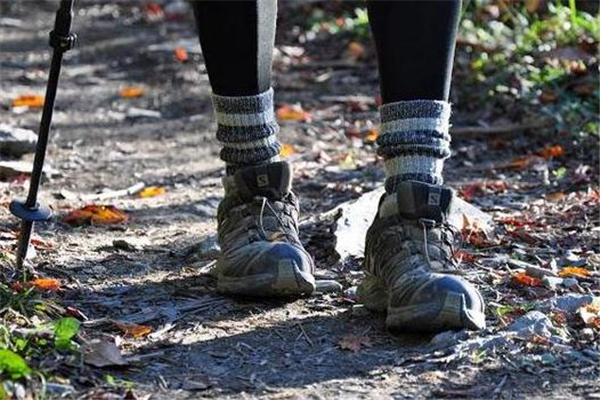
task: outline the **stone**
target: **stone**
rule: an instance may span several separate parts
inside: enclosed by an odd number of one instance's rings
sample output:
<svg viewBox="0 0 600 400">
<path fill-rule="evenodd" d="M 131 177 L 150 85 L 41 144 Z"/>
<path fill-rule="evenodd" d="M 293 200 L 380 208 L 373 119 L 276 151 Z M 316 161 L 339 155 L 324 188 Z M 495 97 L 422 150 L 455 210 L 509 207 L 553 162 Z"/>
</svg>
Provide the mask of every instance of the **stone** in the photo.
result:
<svg viewBox="0 0 600 400">
<path fill-rule="evenodd" d="M 130 119 L 146 118 L 153 119 L 158 119 L 162 118 L 162 114 L 161 113 L 157 111 L 138 108 L 130 108 L 127 112 L 126 116 Z"/>
<path fill-rule="evenodd" d="M 571 288 L 577 286 L 579 282 L 578 281 L 576 278 L 568 277 L 570 278 L 565 278 L 562 285 L 566 288 Z"/>
<path fill-rule="evenodd" d="M 563 278 L 551 276 L 544 276 L 540 279 L 544 285 L 550 289 L 554 290 L 564 282 Z"/>
<path fill-rule="evenodd" d="M 35 152 L 37 141 L 37 135 L 33 130 L 19 128 L 11 125 L 4 124 L 0 124 L 0 153 L 9 155 L 15 157 L 19 157 L 25 154 Z"/>
<path fill-rule="evenodd" d="M 524 339 L 528 339 L 534 335 L 550 338 L 554 329 L 554 327 L 549 317 L 545 314 L 539 311 L 530 311 L 512 323 L 506 330 L 510 332 L 515 332 L 517 337 Z"/>
<path fill-rule="evenodd" d="M 542 302 L 538 308 L 545 311 L 559 311 L 567 313 L 571 313 L 575 312 L 582 307 L 586 305 L 591 304 L 594 300 L 594 296 L 587 294 L 569 294 L 564 296 L 554 297 L 543 302 Z"/>
<path fill-rule="evenodd" d="M 334 280 L 316 280 L 316 292 L 321 293 L 331 293 L 340 292 L 343 290 L 343 286 L 341 284 Z"/>
</svg>

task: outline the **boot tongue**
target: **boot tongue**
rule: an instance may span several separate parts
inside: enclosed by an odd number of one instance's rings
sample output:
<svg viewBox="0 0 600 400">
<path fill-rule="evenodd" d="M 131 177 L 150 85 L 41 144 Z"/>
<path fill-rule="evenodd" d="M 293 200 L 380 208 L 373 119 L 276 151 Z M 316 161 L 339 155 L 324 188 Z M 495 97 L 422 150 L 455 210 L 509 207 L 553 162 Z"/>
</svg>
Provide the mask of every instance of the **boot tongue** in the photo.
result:
<svg viewBox="0 0 600 400">
<path fill-rule="evenodd" d="M 395 215 L 399 215 L 401 218 L 411 220 L 426 219 L 430 219 L 440 223 L 444 221 L 447 217 L 454 197 L 454 193 L 451 189 L 425 183 L 409 181 L 398 184 L 396 193 L 392 195 L 387 195 L 380 207 L 379 216 L 384 217 Z"/>
<path fill-rule="evenodd" d="M 276 162 L 267 164 L 243 168 L 237 171 L 232 178 L 234 189 L 243 200 L 248 201 L 257 196 L 261 196 L 271 199 L 280 199 L 290 192 L 291 188 L 292 174 L 292 169 L 290 164 L 286 162 Z"/>
</svg>

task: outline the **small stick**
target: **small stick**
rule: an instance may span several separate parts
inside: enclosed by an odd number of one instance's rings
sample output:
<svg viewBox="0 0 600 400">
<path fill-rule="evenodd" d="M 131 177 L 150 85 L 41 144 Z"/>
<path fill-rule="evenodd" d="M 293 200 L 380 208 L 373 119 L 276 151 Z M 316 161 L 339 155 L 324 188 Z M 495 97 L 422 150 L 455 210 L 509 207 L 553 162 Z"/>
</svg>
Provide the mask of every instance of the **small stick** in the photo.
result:
<svg viewBox="0 0 600 400">
<path fill-rule="evenodd" d="M 119 190 L 115 190 L 107 191 L 95 194 L 90 194 L 77 196 L 83 201 L 90 201 L 103 200 L 120 197 L 131 195 L 137 193 L 145 187 L 145 183 L 139 182 L 127 188 Z"/>
</svg>

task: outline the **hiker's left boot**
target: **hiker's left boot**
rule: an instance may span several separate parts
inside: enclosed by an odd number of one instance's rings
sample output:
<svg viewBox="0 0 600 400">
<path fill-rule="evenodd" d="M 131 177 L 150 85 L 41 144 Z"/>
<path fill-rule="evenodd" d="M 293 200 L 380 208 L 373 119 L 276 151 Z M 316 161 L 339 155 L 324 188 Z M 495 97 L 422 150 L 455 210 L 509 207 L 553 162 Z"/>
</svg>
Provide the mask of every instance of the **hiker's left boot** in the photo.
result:
<svg viewBox="0 0 600 400">
<path fill-rule="evenodd" d="M 359 288 L 359 295 L 366 307 L 372 310 L 387 312 L 386 325 L 390 330 L 435 332 L 465 329 L 477 330 L 485 327 L 484 302 L 477 289 L 457 274 L 457 267 L 453 257 L 453 246 L 455 231 L 447 221 L 455 193 L 447 188 L 413 181 L 399 183 L 396 193 L 383 195 L 376 218 L 368 231 L 366 239 L 364 268 L 366 276 Z"/>
</svg>

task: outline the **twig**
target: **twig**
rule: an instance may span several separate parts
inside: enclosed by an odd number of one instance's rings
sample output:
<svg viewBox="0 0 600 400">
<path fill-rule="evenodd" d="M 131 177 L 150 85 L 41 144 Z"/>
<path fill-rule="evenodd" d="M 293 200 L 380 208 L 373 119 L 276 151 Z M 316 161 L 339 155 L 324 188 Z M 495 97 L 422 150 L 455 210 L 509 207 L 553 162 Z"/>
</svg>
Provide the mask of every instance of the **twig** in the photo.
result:
<svg viewBox="0 0 600 400">
<path fill-rule="evenodd" d="M 500 382 L 494 390 L 492 394 L 492 398 L 494 398 L 498 395 L 499 395 L 508 377 L 508 373 L 507 375 L 504 375 L 504 376 Z"/>
<path fill-rule="evenodd" d="M 297 326 L 299 326 L 302 335 L 310 346 L 314 346 L 314 344 L 306 332 L 302 324 L 301 323 L 297 323 Z"/>
<path fill-rule="evenodd" d="M 91 201 L 102 200 L 119 197 L 131 195 L 141 190 L 145 187 L 145 183 L 139 182 L 127 188 L 119 190 L 107 191 L 95 194 L 81 195 L 77 196 L 83 201 Z"/>
</svg>

